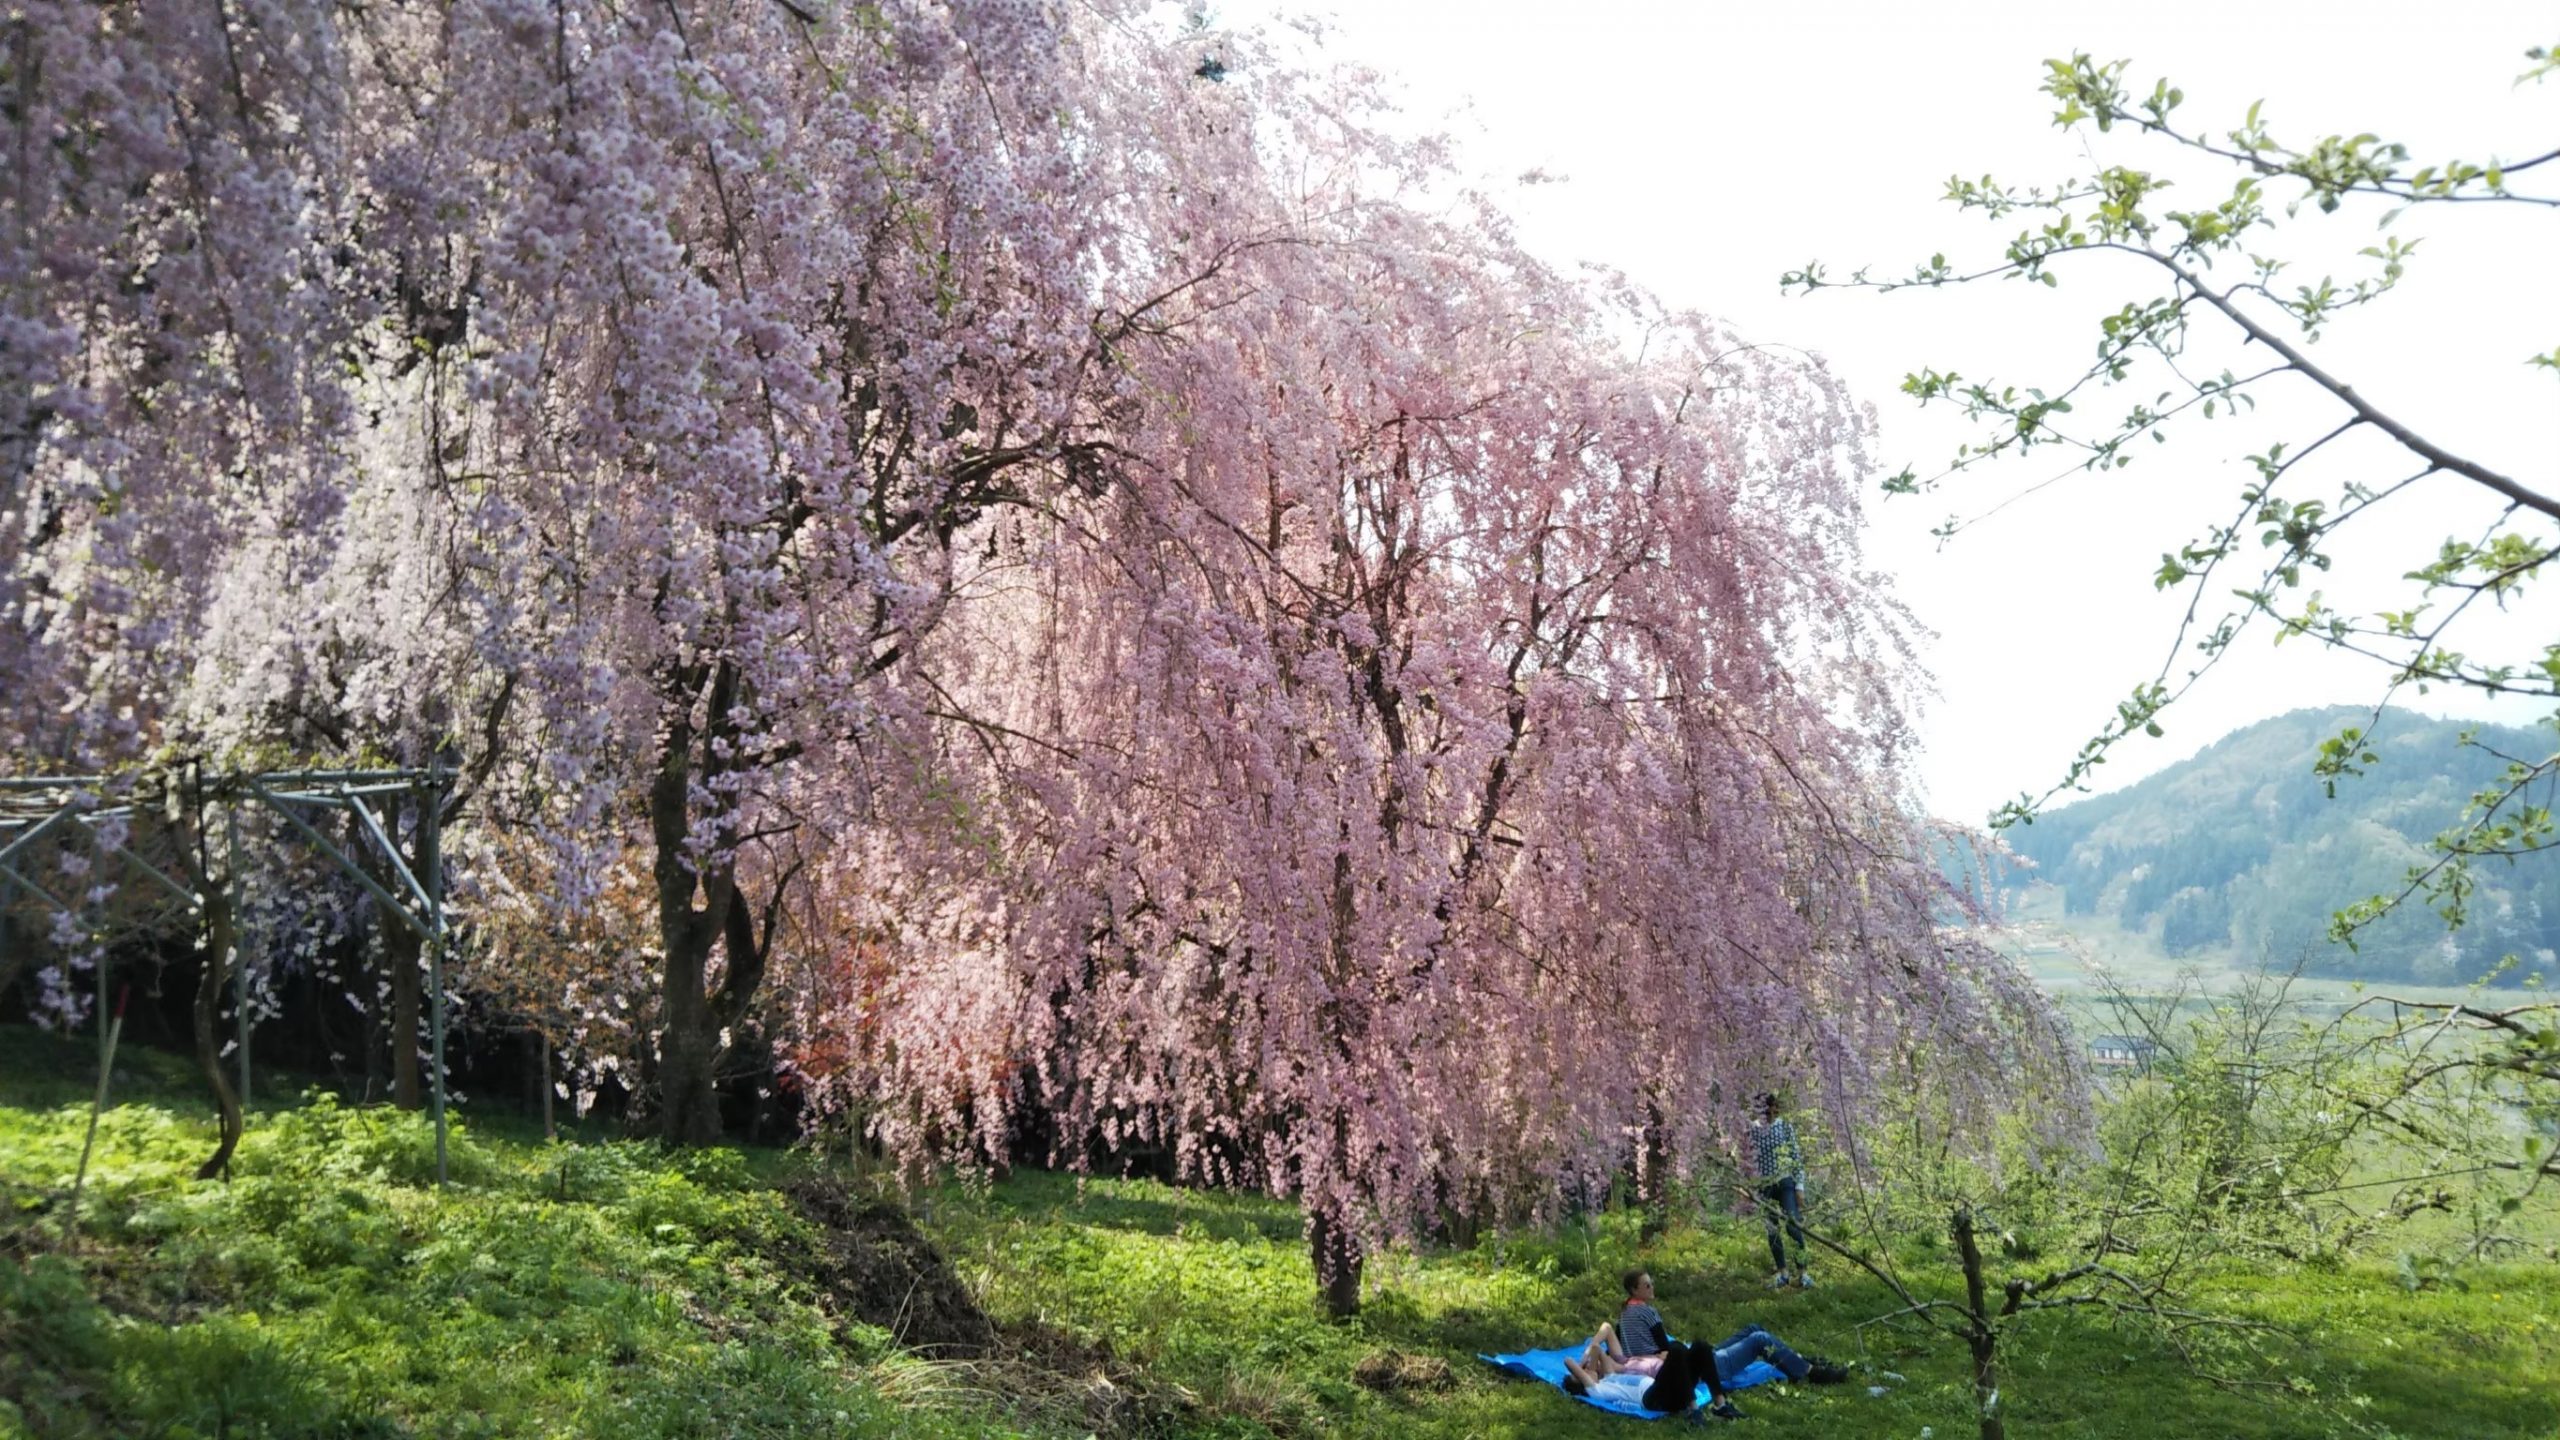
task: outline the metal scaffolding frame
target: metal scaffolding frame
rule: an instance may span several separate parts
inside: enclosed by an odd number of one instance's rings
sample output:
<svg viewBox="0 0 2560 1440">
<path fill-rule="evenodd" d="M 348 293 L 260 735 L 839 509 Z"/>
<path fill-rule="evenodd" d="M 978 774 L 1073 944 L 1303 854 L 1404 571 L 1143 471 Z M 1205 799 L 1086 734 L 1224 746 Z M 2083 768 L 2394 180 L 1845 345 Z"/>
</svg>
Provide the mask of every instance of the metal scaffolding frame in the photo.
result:
<svg viewBox="0 0 2560 1440">
<path fill-rule="evenodd" d="M 155 800 L 172 822 L 192 810 L 200 836 L 210 836 L 210 811 L 221 808 L 228 856 L 226 872 L 237 884 L 238 820 L 242 808 L 255 806 L 271 812 L 421 939 L 428 965 L 436 1181 L 447 1181 L 446 998 L 443 963 L 452 938 L 446 915 L 441 840 L 442 810 L 456 777 L 447 769 L 211 770 L 192 764 L 177 768 L 112 775 L 0 776 L 0 959 L 8 947 L 7 914 L 21 891 L 63 914 L 78 908 L 24 873 L 19 863 L 40 839 L 68 828 L 153 881 L 201 916 L 205 897 L 97 828 L 102 821 L 145 813 Z M 361 829 L 399 889 L 386 885 L 306 818 L 303 809 L 346 813 Z M 419 799 L 416 865 L 394 843 L 383 806 L 407 796 Z M 249 1090 L 248 966 L 233 962 L 243 1105 Z M 102 1002 L 99 1024 L 108 1024 Z"/>
</svg>

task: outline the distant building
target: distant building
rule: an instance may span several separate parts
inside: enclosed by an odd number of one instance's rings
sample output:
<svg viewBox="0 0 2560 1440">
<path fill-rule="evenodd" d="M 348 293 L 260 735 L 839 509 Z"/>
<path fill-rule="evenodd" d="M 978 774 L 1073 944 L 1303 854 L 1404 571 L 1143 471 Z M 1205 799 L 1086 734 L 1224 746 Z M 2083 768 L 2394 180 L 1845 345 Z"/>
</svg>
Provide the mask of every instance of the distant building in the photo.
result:
<svg viewBox="0 0 2560 1440">
<path fill-rule="evenodd" d="M 2158 1048 L 2155 1042 L 2144 1037 L 2109 1034 L 2095 1037 L 2089 1041 L 2089 1059 L 2093 1068 L 2146 1070 L 2150 1068 Z"/>
<path fill-rule="evenodd" d="M 2147 1071 L 2151 1066 L 2158 1047 L 2155 1042 L 2143 1037 L 2119 1035 L 2100 1035 L 2089 1041 L 2089 1058 L 2093 1068 Z"/>
</svg>

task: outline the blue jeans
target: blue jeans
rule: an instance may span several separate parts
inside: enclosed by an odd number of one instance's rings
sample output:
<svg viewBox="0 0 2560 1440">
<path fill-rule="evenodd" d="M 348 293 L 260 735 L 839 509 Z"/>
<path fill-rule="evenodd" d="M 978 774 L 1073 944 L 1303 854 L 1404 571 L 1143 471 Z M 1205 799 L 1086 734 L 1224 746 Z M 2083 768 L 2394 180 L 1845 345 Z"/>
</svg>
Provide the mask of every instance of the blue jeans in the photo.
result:
<svg viewBox="0 0 2560 1440">
<path fill-rule="evenodd" d="M 1746 1327 L 1714 1348 L 1714 1361 L 1719 1379 L 1719 1389 L 1730 1385 L 1752 1361 L 1765 1359 L 1792 1381 L 1801 1382 L 1809 1372 L 1811 1364 L 1763 1328 L 1755 1324 Z"/>
<path fill-rule="evenodd" d="M 1792 1236 L 1797 1256 L 1797 1268 L 1802 1269 L 1806 1258 L 1805 1238 L 1801 1223 L 1800 1181 L 1792 1176 L 1760 1186 L 1761 1210 L 1767 1240 L 1777 1271 L 1788 1270 L 1784 1237 Z M 1784 1236 L 1781 1229 L 1781 1217 L 1785 1222 Z"/>
</svg>

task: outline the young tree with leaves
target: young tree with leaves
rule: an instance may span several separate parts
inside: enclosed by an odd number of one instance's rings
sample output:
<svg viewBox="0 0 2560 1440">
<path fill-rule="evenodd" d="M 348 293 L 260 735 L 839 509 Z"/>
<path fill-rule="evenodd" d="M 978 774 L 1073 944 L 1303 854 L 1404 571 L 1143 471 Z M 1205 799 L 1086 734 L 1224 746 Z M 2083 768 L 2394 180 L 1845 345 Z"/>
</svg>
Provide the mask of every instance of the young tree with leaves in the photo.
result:
<svg viewBox="0 0 2560 1440">
<path fill-rule="evenodd" d="M 2049 286 L 2108 259 L 2129 259 L 2159 287 L 2099 317 L 2093 360 L 2043 384 L 2018 386 L 1923 367 L 1902 388 L 1924 406 L 1949 406 L 1981 431 L 1933 474 L 1907 468 L 1883 483 L 1888 494 L 1925 494 L 2005 458 L 2054 451 L 2094 474 L 2118 472 L 2190 420 L 2231 413 L 2281 389 L 2324 404 L 2328 417 L 2255 453 L 2233 506 L 2160 561 L 2153 584 L 2191 597 L 2165 661 L 2134 690 L 2051 790 L 2004 805 L 1993 825 L 2030 822 L 2041 805 L 2083 781 L 2121 740 L 2160 732 L 2159 715 L 2225 657 L 2253 623 L 2379 663 L 2386 679 L 2372 719 L 2327 739 L 2314 769 L 2330 782 L 2377 762 L 2373 725 L 2402 686 L 2560 699 L 2560 641 L 2528 654 L 2475 653 L 2461 640 L 2464 620 L 2517 603 L 2560 550 L 2560 484 L 2548 475 L 2507 473 L 2469 452 L 2462 436 L 2421 434 L 2353 376 L 2332 373 L 2312 353 L 2323 332 L 2393 292 L 2416 256 L 2404 216 L 2454 206 L 2514 211 L 2517 225 L 2546 223 L 2560 196 L 2536 185 L 2560 159 L 2560 149 L 2417 163 L 2404 145 L 2367 134 L 2288 142 L 2253 104 L 2236 126 L 2219 132 L 2181 119 L 2184 93 L 2164 79 L 2145 92 L 2126 83 L 2127 64 L 2078 55 L 2048 62 L 2044 89 L 2057 103 L 2053 123 L 2103 143 L 2124 132 L 2232 175 L 2228 193 L 2181 207 L 2166 174 L 2118 162 L 2050 188 L 1953 179 L 1949 201 L 1994 223 L 2028 220 L 1997 258 L 1972 266 L 1937 255 L 1900 278 L 1832 279 L 1818 263 L 1783 277 L 1787 288 L 1900 290 L 2018 279 Z M 2335 928 L 2342 937 L 2422 892 L 2459 926 L 2475 859 L 2535 854 L 2553 840 L 2549 793 L 2560 768 L 2558 752 L 2507 756 L 2499 779 L 2477 793 L 2402 889 L 2342 912 Z M 2406 591 L 2400 606 L 2357 616 L 2331 607 L 2313 583 L 2333 566 L 2341 536 L 2389 523 L 2364 518 L 2398 499 L 2398 511 L 2451 490 L 2490 497 L 2498 508 L 2486 528 L 2404 547 Z M 2298 281 L 2278 245 L 2327 224 L 2377 219 L 2383 233 L 2360 250 L 2366 273 Z M 2535 47 L 2517 84 L 2539 84 L 2560 65 L 2559 50 Z M 2082 418 L 2118 386 L 2140 396 L 2113 418 Z M 2244 363 L 2216 370 L 2210 358 L 2234 340 Z M 2514 359 L 2560 374 L 2560 350 Z"/>
</svg>

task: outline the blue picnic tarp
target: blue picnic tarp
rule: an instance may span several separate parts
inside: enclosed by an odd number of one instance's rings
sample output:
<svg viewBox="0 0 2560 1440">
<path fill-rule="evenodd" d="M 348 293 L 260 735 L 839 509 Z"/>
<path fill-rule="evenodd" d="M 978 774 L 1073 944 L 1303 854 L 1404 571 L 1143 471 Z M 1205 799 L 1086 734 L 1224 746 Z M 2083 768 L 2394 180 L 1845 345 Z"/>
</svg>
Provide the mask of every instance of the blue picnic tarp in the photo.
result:
<svg viewBox="0 0 2560 1440">
<path fill-rule="evenodd" d="M 1566 1375 L 1565 1361 L 1579 1358 L 1588 1342 L 1563 1347 L 1508 1354 L 1479 1355 L 1480 1359 L 1518 1377 L 1541 1381 L 1561 1390 Z M 1608 1412 L 1643 1419 L 1663 1419 L 1668 1412 L 1645 1411 L 1639 1403 L 1605 1394 L 1570 1397 Z M 1783 1378 L 1782 1373 L 1764 1361 L 1754 1361 L 1725 1386 L 1729 1389 L 1747 1388 Z"/>
</svg>

